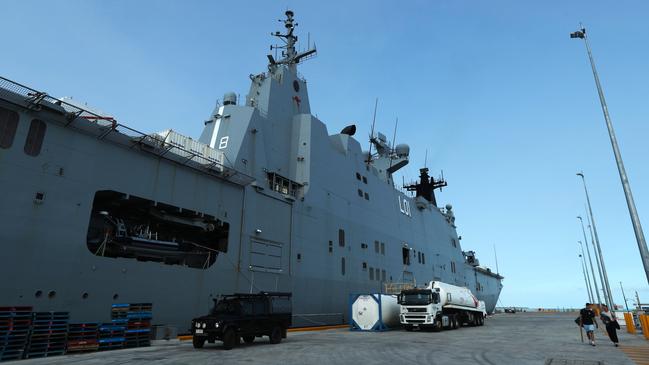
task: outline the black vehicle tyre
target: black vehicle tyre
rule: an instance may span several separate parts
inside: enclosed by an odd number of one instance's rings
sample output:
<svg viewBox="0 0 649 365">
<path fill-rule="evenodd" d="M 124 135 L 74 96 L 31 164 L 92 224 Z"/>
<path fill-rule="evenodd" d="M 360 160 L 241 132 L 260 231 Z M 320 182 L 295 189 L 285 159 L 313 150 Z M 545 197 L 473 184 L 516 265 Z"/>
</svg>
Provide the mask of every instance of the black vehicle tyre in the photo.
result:
<svg viewBox="0 0 649 365">
<path fill-rule="evenodd" d="M 452 329 L 457 329 L 459 326 L 459 320 L 457 315 L 453 315 L 452 320 Z"/>
<path fill-rule="evenodd" d="M 440 332 L 443 328 L 442 323 L 440 318 L 437 318 L 434 323 L 432 328 L 433 330 L 433 332 Z"/>
<path fill-rule="evenodd" d="M 201 337 L 193 336 L 192 343 L 193 343 L 193 347 L 197 349 L 203 348 L 204 345 L 206 340 L 204 337 Z"/>
<path fill-rule="evenodd" d="M 485 322 L 485 320 L 484 316 L 481 316 L 480 319 L 480 326 L 483 326 Z"/>
<path fill-rule="evenodd" d="M 249 336 L 243 336 L 243 339 L 245 343 L 249 344 L 254 342 L 255 336 L 253 335 Z"/>
<path fill-rule="evenodd" d="M 281 342 L 282 336 L 282 328 L 278 326 L 275 326 L 272 330 L 270 336 L 269 335 L 270 343 L 273 344 L 277 344 Z"/>
<path fill-rule="evenodd" d="M 225 350 L 229 350 L 235 347 L 238 343 L 238 337 L 234 330 L 232 329 L 227 329 L 223 335 L 223 347 Z"/>
</svg>

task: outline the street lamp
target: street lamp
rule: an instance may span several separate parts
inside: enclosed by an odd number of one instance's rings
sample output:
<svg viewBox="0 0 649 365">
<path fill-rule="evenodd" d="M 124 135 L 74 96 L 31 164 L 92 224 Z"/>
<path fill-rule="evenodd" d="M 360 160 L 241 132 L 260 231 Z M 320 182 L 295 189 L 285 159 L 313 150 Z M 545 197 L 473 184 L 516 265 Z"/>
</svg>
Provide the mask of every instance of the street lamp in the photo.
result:
<svg viewBox="0 0 649 365">
<path fill-rule="evenodd" d="M 587 50 L 601 105 L 618 169 L 634 231 L 641 258 L 647 279 L 649 283 L 649 252 L 634 201 L 627 175 L 623 163 L 621 155 L 608 111 L 604 95 L 596 69 L 594 61 L 586 33 L 586 29 L 581 26 L 581 29 L 570 34 L 570 38 L 578 38 L 583 39 Z"/>
<path fill-rule="evenodd" d="M 580 172 L 576 174 L 581 177 L 584 186 L 587 202 L 590 217 L 591 225 L 593 230 L 596 246 L 596 250 L 595 254 L 598 254 L 600 263 L 602 268 L 602 272 L 603 278 L 602 287 L 605 287 L 608 295 L 608 300 L 612 305 L 614 302 L 611 295 L 610 285 L 608 283 L 608 279 L 600 244 L 595 225 L 594 217 L 592 212 L 592 208 L 590 203 L 589 196 L 583 172 Z"/>
<path fill-rule="evenodd" d="M 602 284 L 602 288 L 604 292 L 604 301 L 610 308 L 610 304 L 606 293 L 605 286 L 600 263 L 598 259 L 597 251 L 594 245 L 593 246 L 594 253 L 596 260 L 600 282 Z M 588 242 L 583 224 L 583 220 L 581 216 L 577 216 L 581 223 L 582 232 L 584 237 L 584 243 L 586 246 L 589 260 L 591 264 L 591 268 L 594 281 L 595 275 L 588 246 Z M 582 250 L 583 252 L 583 247 Z"/>
<path fill-rule="evenodd" d="M 579 255 L 582 272 L 584 276 L 585 283 L 587 291 L 588 299 L 591 304 L 593 301 L 593 299 L 590 284 L 586 275 L 586 273 L 582 255 Z"/>
</svg>

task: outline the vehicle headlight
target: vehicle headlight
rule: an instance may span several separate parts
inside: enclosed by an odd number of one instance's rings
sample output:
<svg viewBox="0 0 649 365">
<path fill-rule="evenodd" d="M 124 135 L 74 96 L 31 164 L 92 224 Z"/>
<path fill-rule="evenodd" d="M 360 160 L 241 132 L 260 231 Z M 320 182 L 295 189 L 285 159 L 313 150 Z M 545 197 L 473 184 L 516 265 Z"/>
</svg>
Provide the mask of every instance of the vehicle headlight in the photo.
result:
<svg viewBox="0 0 649 365">
<path fill-rule="evenodd" d="M 220 324 L 217 322 L 216 321 L 214 327 L 216 328 L 220 328 L 219 327 Z"/>
<path fill-rule="evenodd" d="M 196 322 L 195 325 L 196 328 L 200 328 L 200 323 L 198 322 Z"/>
<path fill-rule="evenodd" d="M 202 328 L 206 328 L 206 323 L 202 323 Z"/>
</svg>

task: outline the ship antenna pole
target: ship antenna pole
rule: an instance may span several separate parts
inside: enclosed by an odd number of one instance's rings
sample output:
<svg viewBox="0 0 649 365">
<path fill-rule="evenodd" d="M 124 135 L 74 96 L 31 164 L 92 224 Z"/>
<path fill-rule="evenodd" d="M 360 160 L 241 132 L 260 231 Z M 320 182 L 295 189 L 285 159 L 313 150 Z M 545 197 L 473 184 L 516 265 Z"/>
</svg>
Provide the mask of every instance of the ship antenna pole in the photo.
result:
<svg viewBox="0 0 649 365">
<path fill-rule="evenodd" d="M 425 152 L 425 156 L 424 167 L 427 168 L 427 159 L 428 149 L 426 148 Z"/>
<path fill-rule="evenodd" d="M 398 118 L 397 116 L 395 123 L 391 148 L 392 149 L 390 157 L 390 165 L 388 166 L 392 167 L 393 155 L 395 152 L 395 146 L 396 134 L 398 123 Z"/>
<path fill-rule="evenodd" d="M 370 144 L 368 153 L 367 166 L 369 166 L 371 159 L 372 142 L 374 134 L 374 130 L 376 117 L 378 102 L 378 96 L 375 101 L 375 106 L 373 115 L 373 119 L 371 129 L 370 140 Z"/>
<path fill-rule="evenodd" d="M 495 260 L 496 266 L 497 274 L 499 274 L 498 262 L 497 257 L 496 246 L 497 245 L 493 244 Z"/>
</svg>

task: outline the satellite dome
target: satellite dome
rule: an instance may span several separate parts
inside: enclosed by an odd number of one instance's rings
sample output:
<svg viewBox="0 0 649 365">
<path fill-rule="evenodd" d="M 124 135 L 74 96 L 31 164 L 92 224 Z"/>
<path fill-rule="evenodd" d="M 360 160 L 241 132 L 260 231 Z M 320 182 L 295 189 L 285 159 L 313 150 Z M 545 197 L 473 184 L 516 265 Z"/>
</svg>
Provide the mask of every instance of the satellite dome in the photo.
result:
<svg viewBox="0 0 649 365">
<path fill-rule="evenodd" d="M 444 207 L 446 207 L 446 209 L 450 211 L 451 209 L 452 211 L 452 205 L 450 204 L 448 204 Z"/>
</svg>

